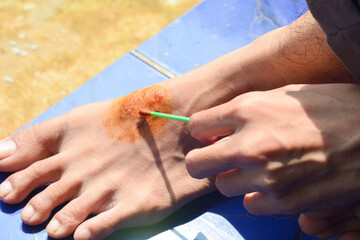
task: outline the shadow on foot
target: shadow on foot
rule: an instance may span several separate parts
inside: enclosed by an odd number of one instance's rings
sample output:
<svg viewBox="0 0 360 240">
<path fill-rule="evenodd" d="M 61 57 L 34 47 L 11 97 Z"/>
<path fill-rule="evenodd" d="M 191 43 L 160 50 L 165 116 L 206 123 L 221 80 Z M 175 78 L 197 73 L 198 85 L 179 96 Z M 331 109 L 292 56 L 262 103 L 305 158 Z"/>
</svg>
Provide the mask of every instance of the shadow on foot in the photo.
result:
<svg viewBox="0 0 360 240">
<path fill-rule="evenodd" d="M 173 203 L 174 205 L 176 201 L 176 197 L 174 192 L 172 188 L 161 158 L 160 151 L 157 145 L 154 137 L 151 131 L 148 123 L 146 119 L 144 119 L 141 128 L 138 128 L 140 134 L 144 139 L 148 145 L 153 155 L 154 159 L 154 161 L 157 167 L 161 174 L 168 192 L 171 200 L 172 205 Z"/>
</svg>

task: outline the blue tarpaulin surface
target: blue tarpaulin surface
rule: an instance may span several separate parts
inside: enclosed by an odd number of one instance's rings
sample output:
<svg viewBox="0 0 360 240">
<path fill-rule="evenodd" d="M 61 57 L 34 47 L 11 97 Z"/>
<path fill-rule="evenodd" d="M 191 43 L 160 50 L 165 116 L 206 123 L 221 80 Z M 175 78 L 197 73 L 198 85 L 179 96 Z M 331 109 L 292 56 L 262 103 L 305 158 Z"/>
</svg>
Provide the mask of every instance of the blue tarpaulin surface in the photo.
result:
<svg viewBox="0 0 360 240">
<path fill-rule="evenodd" d="M 138 55 L 144 56 L 174 75 L 183 74 L 229 52 L 248 44 L 259 36 L 278 27 L 286 25 L 297 19 L 300 15 L 307 11 L 305 0 L 205 0 L 197 6 L 169 25 L 157 34 L 141 45 L 133 53 L 128 53 L 69 95 L 28 124 L 31 124 L 49 119 L 60 115 L 80 105 L 115 98 L 130 93 L 140 88 L 167 80 L 171 75 L 159 71 L 150 64 L 143 61 Z M 251 240 L 272 239 L 317 239 L 301 233 L 297 223 L 297 216 L 253 216 L 246 211 L 242 204 L 242 197 L 226 198 L 215 192 L 191 202 L 160 223 L 153 226 L 121 230 L 112 235 L 109 239 L 188 239 L 194 240 L 241 239 Z M 10 205 L 0 202 L 0 212 L 1 240 L 9 239 L 38 240 L 48 239 L 45 229 L 46 223 L 36 227 L 27 226 L 21 222 L 20 212 L 28 199 L 22 203 L 15 205 Z M 9 175 L 0 172 L 0 183 Z"/>
</svg>

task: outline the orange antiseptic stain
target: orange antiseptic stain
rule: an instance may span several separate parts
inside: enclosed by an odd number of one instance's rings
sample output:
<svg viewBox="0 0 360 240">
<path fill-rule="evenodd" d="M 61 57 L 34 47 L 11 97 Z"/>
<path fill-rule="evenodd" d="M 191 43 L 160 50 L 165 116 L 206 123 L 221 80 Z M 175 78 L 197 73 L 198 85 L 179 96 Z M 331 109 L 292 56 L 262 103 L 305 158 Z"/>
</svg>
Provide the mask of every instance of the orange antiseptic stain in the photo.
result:
<svg viewBox="0 0 360 240">
<path fill-rule="evenodd" d="M 106 132 L 109 137 L 113 139 L 129 143 L 135 142 L 136 140 L 152 136 L 157 133 L 161 132 L 163 130 L 168 119 L 154 117 L 152 116 L 141 116 L 138 111 L 142 109 L 167 113 L 172 113 L 172 107 L 170 97 L 166 88 L 160 85 L 154 85 L 146 88 L 141 89 L 123 97 L 113 100 L 113 101 L 109 109 L 105 113 L 103 117 L 103 123 L 106 129 Z"/>
</svg>

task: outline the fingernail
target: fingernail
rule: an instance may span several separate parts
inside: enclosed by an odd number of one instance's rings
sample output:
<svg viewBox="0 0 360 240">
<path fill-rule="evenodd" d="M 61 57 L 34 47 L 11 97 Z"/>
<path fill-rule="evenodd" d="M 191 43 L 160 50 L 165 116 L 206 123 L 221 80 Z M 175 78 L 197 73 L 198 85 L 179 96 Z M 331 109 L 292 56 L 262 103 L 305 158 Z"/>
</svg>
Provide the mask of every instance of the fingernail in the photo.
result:
<svg viewBox="0 0 360 240">
<path fill-rule="evenodd" d="M 92 238 L 91 233 L 88 229 L 84 229 L 80 231 L 76 236 L 76 240 L 91 240 Z"/>
<path fill-rule="evenodd" d="M 30 220 L 35 213 L 35 211 L 33 207 L 31 206 L 33 205 L 27 205 L 23 210 L 21 214 L 22 218 L 25 220 Z"/>
<path fill-rule="evenodd" d="M 58 220 L 54 219 L 52 220 L 51 220 L 46 229 L 47 229 L 48 232 L 54 233 L 58 230 L 60 226 L 60 222 Z"/>
<path fill-rule="evenodd" d="M 6 140 L 8 141 L 0 142 L 0 160 L 4 158 L 8 157 L 16 151 L 16 146 L 15 142 L 11 140 Z"/>
<path fill-rule="evenodd" d="M 10 193 L 12 189 L 12 184 L 8 181 L 6 181 L 2 183 L 0 187 L 0 197 L 2 198 L 9 194 Z"/>
</svg>

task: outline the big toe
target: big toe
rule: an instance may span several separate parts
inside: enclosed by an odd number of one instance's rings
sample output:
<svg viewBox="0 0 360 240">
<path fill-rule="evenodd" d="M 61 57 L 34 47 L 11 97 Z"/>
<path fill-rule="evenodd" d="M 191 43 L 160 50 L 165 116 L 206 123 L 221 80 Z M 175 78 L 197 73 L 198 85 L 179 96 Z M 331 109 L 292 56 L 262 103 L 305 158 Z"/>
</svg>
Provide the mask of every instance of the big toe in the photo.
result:
<svg viewBox="0 0 360 240">
<path fill-rule="evenodd" d="M 58 152 L 59 142 L 64 131 L 64 127 L 63 118 L 59 117 L 40 123 L 35 124 L 24 129 L 5 139 L 0 142 L 0 171 L 7 172 L 13 172 L 21 170 L 29 166 L 34 162 L 48 157 Z"/>
</svg>

